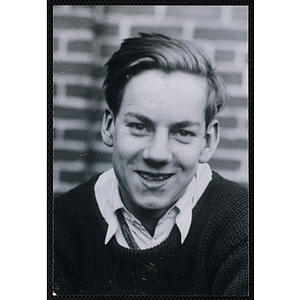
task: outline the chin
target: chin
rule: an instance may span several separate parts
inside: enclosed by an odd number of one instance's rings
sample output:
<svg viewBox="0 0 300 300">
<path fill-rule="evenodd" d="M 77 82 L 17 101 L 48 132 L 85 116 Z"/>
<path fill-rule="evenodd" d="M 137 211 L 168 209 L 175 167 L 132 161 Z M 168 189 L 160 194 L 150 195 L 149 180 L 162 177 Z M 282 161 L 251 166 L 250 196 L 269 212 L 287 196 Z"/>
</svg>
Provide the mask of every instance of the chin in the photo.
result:
<svg viewBox="0 0 300 300">
<path fill-rule="evenodd" d="M 142 202 L 137 203 L 137 204 L 140 208 L 144 210 L 155 211 L 168 210 L 173 204 L 173 202 L 169 201 L 168 202 L 164 201 L 161 200 L 163 199 L 154 199 L 156 200 L 147 201 L 140 203 Z"/>
</svg>

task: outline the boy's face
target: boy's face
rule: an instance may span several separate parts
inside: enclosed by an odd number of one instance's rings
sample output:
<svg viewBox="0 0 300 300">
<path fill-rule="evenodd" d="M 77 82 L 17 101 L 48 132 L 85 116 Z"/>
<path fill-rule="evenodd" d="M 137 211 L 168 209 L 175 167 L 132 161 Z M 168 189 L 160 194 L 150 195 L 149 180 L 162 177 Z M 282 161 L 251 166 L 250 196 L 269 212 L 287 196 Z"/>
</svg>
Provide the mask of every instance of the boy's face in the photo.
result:
<svg viewBox="0 0 300 300">
<path fill-rule="evenodd" d="M 159 213 L 164 213 L 174 204 L 183 193 L 195 174 L 197 167 L 198 161 L 205 162 L 209 159 L 203 154 L 207 146 L 207 138 L 205 130 L 205 111 L 207 95 L 207 83 L 205 78 L 181 72 L 175 72 L 168 74 L 158 70 L 149 70 L 137 75 L 129 81 L 125 88 L 122 103 L 117 117 L 111 122 L 110 128 L 113 150 L 113 166 L 120 185 L 122 198 L 127 208 L 132 212 L 138 209 L 155 210 Z"/>
</svg>

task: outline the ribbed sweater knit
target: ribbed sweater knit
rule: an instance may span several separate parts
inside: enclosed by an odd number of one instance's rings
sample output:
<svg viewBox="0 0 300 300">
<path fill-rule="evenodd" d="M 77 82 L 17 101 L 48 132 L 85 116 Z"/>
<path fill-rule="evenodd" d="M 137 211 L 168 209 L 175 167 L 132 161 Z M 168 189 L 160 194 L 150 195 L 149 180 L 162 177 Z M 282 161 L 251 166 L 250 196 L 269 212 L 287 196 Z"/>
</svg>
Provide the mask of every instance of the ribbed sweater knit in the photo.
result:
<svg viewBox="0 0 300 300">
<path fill-rule="evenodd" d="M 205 191 L 192 211 L 192 222 L 189 233 L 182 245 L 180 241 L 180 233 L 176 225 L 167 239 L 157 246 L 144 250 L 134 250 L 125 248 L 118 244 L 114 236 L 107 245 L 104 244 L 107 228 L 107 224 L 101 214 L 95 198 L 94 186 L 98 176 L 94 177 L 86 183 L 55 199 L 54 210 L 54 292 L 58 295 L 71 295 L 75 294 L 90 295 L 222 295 L 239 296 L 248 294 L 248 194 L 246 189 L 235 183 L 225 179 L 213 171 L 213 177 Z"/>
</svg>

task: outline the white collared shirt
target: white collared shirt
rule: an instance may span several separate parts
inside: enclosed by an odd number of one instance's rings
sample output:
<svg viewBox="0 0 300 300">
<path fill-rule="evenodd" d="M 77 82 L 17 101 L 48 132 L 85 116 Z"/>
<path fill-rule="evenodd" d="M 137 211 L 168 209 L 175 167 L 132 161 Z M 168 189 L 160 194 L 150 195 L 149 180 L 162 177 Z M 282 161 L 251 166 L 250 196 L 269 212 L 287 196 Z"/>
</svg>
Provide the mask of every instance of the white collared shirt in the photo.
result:
<svg viewBox="0 0 300 300">
<path fill-rule="evenodd" d="M 122 233 L 116 214 L 117 209 L 122 209 L 123 215 L 138 246 L 142 249 L 147 249 L 156 246 L 165 240 L 169 235 L 172 230 L 175 223 L 178 227 L 181 235 L 181 244 L 185 241 L 189 231 L 192 219 L 192 210 L 208 185 L 212 178 L 212 173 L 208 164 L 198 164 L 197 171 L 195 176 L 190 183 L 183 194 L 179 199 L 161 218 L 158 222 L 153 236 L 146 230 L 139 220 L 132 215 L 125 207 L 120 197 L 117 178 L 113 169 L 108 170 L 99 177 L 94 187 L 96 199 L 101 213 L 108 225 L 105 241 L 106 245 L 114 235 L 119 244 L 129 249 L 129 247 Z"/>
</svg>

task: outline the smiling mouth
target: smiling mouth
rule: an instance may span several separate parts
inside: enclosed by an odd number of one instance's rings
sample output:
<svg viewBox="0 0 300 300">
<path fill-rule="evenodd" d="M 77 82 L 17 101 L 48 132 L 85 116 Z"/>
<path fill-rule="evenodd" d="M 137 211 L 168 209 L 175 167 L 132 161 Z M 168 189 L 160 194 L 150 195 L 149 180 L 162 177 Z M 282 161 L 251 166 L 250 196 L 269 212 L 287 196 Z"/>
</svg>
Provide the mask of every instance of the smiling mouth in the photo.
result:
<svg viewBox="0 0 300 300">
<path fill-rule="evenodd" d="M 155 174 L 147 172 L 138 171 L 137 173 L 144 179 L 153 182 L 162 182 L 170 178 L 174 174 L 160 174 L 162 173 Z"/>
</svg>

